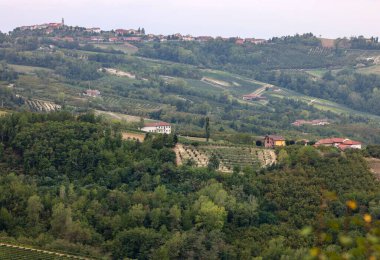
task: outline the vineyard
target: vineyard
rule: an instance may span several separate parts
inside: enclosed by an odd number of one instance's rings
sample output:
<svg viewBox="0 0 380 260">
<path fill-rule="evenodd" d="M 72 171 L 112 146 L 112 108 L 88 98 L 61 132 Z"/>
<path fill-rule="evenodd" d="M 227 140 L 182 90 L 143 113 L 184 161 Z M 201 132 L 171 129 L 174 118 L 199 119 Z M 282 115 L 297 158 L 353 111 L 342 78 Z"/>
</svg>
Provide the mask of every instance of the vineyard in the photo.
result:
<svg viewBox="0 0 380 260">
<path fill-rule="evenodd" d="M 25 100 L 26 105 L 27 105 L 32 112 L 47 112 L 56 111 L 61 109 L 61 106 L 56 104 L 52 102 L 34 99 L 30 99 L 32 100 Z"/>
<path fill-rule="evenodd" d="M 147 112 L 151 111 L 158 110 L 162 108 L 162 104 L 151 102 L 144 100 L 135 99 L 112 96 L 107 96 L 103 97 L 105 104 L 105 105 L 109 107 L 110 108 L 121 108 L 127 112 Z"/>
<path fill-rule="evenodd" d="M 314 56 L 326 56 L 330 54 L 331 54 L 332 51 L 331 48 L 315 47 L 316 48 L 311 48 L 308 53 L 309 55 Z"/>
<path fill-rule="evenodd" d="M 78 259 L 87 259 L 89 258 L 80 257 L 69 255 L 48 251 L 31 248 L 18 246 L 7 244 L 0 243 L 0 259 L 19 260 L 30 260 L 34 259 L 43 260 L 55 260 Z"/>
<path fill-rule="evenodd" d="M 250 167 L 257 168 L 269 166 L 276 163 L 276 156 L 273 150 L 253 148 L 254 147 L 226 146 L 197 146 L 177 144 L 175 150 L 177 158 L 177 164 L 181 165 L 191 160 L 197 167 L 207 167 L 210 158 L 214 153 L 220 162 L 219 171 L 224 172 L 232 172 L 234 167 L 238 166 L 239 168 Z"/>
</svg>

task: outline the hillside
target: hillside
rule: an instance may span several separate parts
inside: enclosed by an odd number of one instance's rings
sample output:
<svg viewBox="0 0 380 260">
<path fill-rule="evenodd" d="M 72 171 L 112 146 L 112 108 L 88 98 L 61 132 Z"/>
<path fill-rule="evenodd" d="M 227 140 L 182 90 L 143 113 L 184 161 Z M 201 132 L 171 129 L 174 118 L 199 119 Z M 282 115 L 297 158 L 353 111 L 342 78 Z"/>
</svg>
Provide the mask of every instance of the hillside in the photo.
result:
<svg viewBox="0 0 380 260">
<path fill-rule="evenodd" d="M 102 31 L 98 28 L 71 27 L 62 23 L 17 28 L 9 34 L 0 34 L 0 238 L 13 246 L 0 246 L 0 257 L 10 255 L 23 259 L 63 259 L 77 255 L 85 259 L 377 259 L 379 250 L 380 188 L 377 173 L 380 155 L 380 93 L 380 76 L 376 73 L 380 54 L 378 40 L 357 38 L 331 40 L 319 39 L 311 34 L 277 37 L 268 40 L 145 34 L 145 29 Z M 143 132 L 145 124 L 153 122 L 167 127 L 170 122 L 171 135 Z M 348 146 L 313 145 L 318 139 L 340 137 Z M 363 149 L 347 149 L 356 146 Z"/>
<path fill-rule="evenodd" d="M 91 114 L 86 114 L 76 117 L 66 112 L 45 114 L 18 113 L 0 118 L 0 133 L 2 138 L 0 154 L 0 202 L 2 206 L 0 210 L 2 237 L 9 236 L 11 240 L 44 248 L 48 251 L 71 252 L 87 258 L 115 259 L 130 258 L 144 259 L 163 258 L 190 259 L 194 257 L 219 258 L 223 256 L 240 259 L 254 257 L 273 258 L 281 247 L 280 254 L 291 259 L 309 256 L 309 248 L 315 246 L 319 236 L 318 229 L 332 236 L 345 234 L 360 239 L 367 237 L 366 229 L 340 226 L 336 229 L 326 225 L 318 218 L 322 205 L 326 223 L 341 223 L 348 218 L 360 218 L 362 214 L 375 214 L 377 208 L 379 184 L 368 168 L 361 152 L 349 151 L 341 154 L 333 147 L 289 146 L 278 152 L 277 165 L 268 167 L 257 162 L 261 152 L 271 152 L 250 146 L 202 145 L 182 147 L 201 163 L 205 153 L 216 153 L 218 160 L 213 159 L 197 168 L 186 160 L 176 166 L 176 155 L 173 149 L 178 144 L 174 135 L 152 135 L 143 142 L 123 141 L 117 124 L 110 124 Z M 368 252 L 356 243 L 347 248 L 343 242 L 323 238 L 317 245 L 329 255 L 331 246 L 338 246 L 345 251 L 359 256 Z M 28 251 L 21 248 L 0 247 L 0 254 L 10 254 L 21 257 L 38 257 L 42 259 L 51 259 L 44 251 Z M 355 197 L 363 208 L 359 211 L 353 206 L 346 209 L 346 201 Z M 367 152 L 374 154 L 379 149 L 375 147 Z M 229 164 L 233 171 L 223 171 Z M 67 255 L 55 255 L 63 259 Z M 362 222 L 355 222 L 359 228 Z M 283 237 L 291 238 L 286 242 Z"/>
<path fill-rule="evenodd" d="M 346 128 L 335 127 L 320 129 L 307 129 L 308 136 L 304 136 L 304 129 L 293 128 L 290 124 L 299 119 L 311 119 L 328 118 L 338 125 L 359 124 L 371 120 L 378 123 L 378 118 L 370 113 L 354 110 L 339 99 L 328 100 L 317 95 L 306 94 L 306 90 L 299 90 L 272 79 L 263 72 L 260 77 L 255 75 L 245 76 L 223 70 L 204 68 L 190 64 L 146 58 L 120 53 L 105 52 L 102 48 L 77 47 L 57 42 L 52 49 L 44 47 L 47 40 L 40 40 L 36 47 L 43 46 L 34 50 L 17 51 L 17 56 L 9 49 L 2 49 L 4 61 L 3 70 L 8 76 L 0 84 L 6 96 L 4 105 L 9 108 L 26 109 L 33 111 L 52 111 L 63 108 L 70 111 L 84 111 L 90 109 L 123 114 L 122 121 L 132 123 L 138 120 L 128 120 L 135 116 L 171 122 L 176 125 L 178 133 L 185 135 L 203 135 L 203 126 L 205 115 L 211 117 L 213 124 L 213 134 L 223 136 L 238 133 L 249 133 L 259 137 L 268 133 L 279 133 L 295 139 L 300 138 L 316 139 L 321 136 L 340 135 L 348 135 L 348 132 L 337 130 Z M 258 91 L 267 99 L 259 102 L 249 102 L 242 100 L 243 96 Z M 364 57 L 368 51 L 353 51 L 344 57 L 355 63 L 357 57 Z M 84 95 L 85 91 L 90 88 L 99 90 L 101 94 L 99 98 L 91 98 Z M 378 137 L 363 133 L 358 139 L 369 142 L 379 142 Z M 302 61 L 303 57 L 301 44 L 294 46 L 294 52 L 300 46 L 300 56 L 295 58 Z M 151 43 L 140 43 L 139 48 L 149 47 Z M 5 46 L 13 46 L 11 37 Z M 290 45 L 281 43 L 275 43 L 283 48 Z M 335 66 L 341 66 L 337 56 Z M 276 49 L 272 44 L 264 47 Z M 50 59 L 49 63 L 44 63 L 43 59 Z M 176 45 L 187 45 L 180 42 Z M 22 61 L 15 57 L 23 57 Z M 275 71 L 274 77 L 280 72 Z M 287 68 L 283 73 L 289 73 Z"/>
</svg>

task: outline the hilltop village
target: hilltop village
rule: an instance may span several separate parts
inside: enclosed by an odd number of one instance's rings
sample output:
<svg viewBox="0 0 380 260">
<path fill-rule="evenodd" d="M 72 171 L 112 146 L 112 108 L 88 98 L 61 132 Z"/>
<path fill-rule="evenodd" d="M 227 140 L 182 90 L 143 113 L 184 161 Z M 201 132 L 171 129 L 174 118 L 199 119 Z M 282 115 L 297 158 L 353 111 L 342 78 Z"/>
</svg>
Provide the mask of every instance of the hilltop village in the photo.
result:
<svg viewBox="0 0 380 260">
<path fill-rule="evenodd" d="M 168 35 L 158 35 L 146 33 L 144 28 L 132 29 L 117 29 L 109 31 L 104 31 L 98 27 L 93 27 L 89 28 L 74 26 L 66 26 L 63 17 L 61 23 L 46 23 L 38 25 L 22 26 L 15 29 L 15 32 L 20 31 L 24 33 L 31 31 L 38 32 L 44 35 L 54 36 L 53 39 L 57 41 L 61 41 L 74 42 L 74 41 L 90 43 L 103 43 L 107 42 L 112 43 L 122 43 L 155 42 L 180 41 L 190 42 L 194 41 L 201 42 L 206 42 L 215 39 L 220 39 L 224 41 L 228 41 L 235 42 L 238 46 L 245 43 L 258 44 L 262 44 L 266 43 L 266 39 L 247 38 L 233 37 L 227 38 L 221 37 L 201 36 L 183 35 L 179 33 Z M 67 35 L 60 33 L 61 31 L 70 32 L 71 35 Z M 76 34 L 80 32 L 81 36 L 72 36 Z"/>
</svg>

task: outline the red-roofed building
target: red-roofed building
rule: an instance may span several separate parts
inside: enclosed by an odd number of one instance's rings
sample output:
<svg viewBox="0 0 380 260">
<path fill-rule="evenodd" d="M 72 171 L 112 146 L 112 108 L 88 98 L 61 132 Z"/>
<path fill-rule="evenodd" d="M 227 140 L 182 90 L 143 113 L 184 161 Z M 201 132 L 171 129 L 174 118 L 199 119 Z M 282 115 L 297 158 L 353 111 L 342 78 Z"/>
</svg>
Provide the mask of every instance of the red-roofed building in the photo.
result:
<svg viewBox="0 0 380 260">
<path fill-rule="evenodd" d="M 321 146 L 333 146 L 339 148 L 340 150 L 353 149 L 361 149 L 362 147 L 362 143 L 357 141 L 349 140 L 351 139 L 337 138 L 331 138 L 329 139 L 323 139 L 318 141 L 315 145 L 316 147 Z"/>
<path fill-rule="evenodd" d="M 163 122 L 156 122 L 152 123 L 146 123 L 143 128 L 140 129 L 145 132 L 155 133 L 170 134 L 171 132 L 171 126 L 169 123 Z"/>
<path fill-rule="evenodd" d="M 237 38 L 235 42 L 235 44 L 239 45 L 243 45 L 245 41 L 243 40 L 245 39 Z"/>
</svg>

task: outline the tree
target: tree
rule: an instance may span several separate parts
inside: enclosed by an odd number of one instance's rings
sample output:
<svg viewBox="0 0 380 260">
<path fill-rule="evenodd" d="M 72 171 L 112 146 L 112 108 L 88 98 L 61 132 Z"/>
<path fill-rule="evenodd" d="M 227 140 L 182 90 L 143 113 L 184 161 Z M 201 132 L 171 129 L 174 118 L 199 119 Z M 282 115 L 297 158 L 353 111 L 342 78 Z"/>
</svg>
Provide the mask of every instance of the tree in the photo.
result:
<svg viewBox="0 0 380 260">
<path fill-rule="evenodd" d="M 223 227 L 227 217 L 227 213 L 224 207 L 219 207 L 206 196 L 200 196 L 197 202 L 196 200 L 195 207 L 197 210 L 197 214 L 195 219 L 197 228 L 203 228 L 209 231 L 214 230 L 221 230 Z"/>
<path fill-rule="evenodd" d="M 205 122 L 205 133 L 206 141 L 209 142 L 210 134 L 210 122 L 209 117 L 206 117 Z"/>
<path fill-rule="evenodd" d="M 28 215 L 28 218 L 31 224 L 34 225 L 38 223 L 40 216 L 40 215 L 43 210 L 43 206 L 41 202 L 40 197 L 37 195 L 33 195 L 28 199 L 27 208 L 26 210 Z"/>
<path fill-rule="evenodd" d="M 211 170 L 217 170 L 219 168 L 220 164 L 220 162 L 217 156 L 215 155 L 217 154 L 212 154 L 209 160 L 208 167 Z"/>
<path fill-rule="evenodd" d="M 138 125 L 139 129 L 141 129 L 145 126 L 145 122 L 143 117 L 140 117 L 140 120 Z"/>
<path fill-rule="evenodd" d="M 63 203 L 59 203 L 53 207 L 53 212 L 51 222 L 51 229 L 53 234 L 58 237 L 64 237 L 69 231 L 71 227 L 72 223 L 71 209 L 70 208 L 66 208 Z"/>
<path fill-rule="evenodd" d="M 290 159 L 288 154 L 285 149 L 281 149 L 278 155 L 278 160 L 280 164 L 287 165 L 290 163 Z"/>
</svg>

